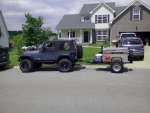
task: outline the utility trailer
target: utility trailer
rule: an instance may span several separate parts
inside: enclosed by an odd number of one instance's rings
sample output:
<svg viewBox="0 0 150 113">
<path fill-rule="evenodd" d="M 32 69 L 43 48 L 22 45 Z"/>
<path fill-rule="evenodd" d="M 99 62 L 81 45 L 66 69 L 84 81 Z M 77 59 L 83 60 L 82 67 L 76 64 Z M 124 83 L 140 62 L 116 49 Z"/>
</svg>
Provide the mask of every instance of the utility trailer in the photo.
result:
<svg viewBox="0 0 150 113">
<path fill-rule="evenodd" d="M 102 47 L 101 52 L 100 54 L 96 54 L 95 57 L 95 61 L 96 63 L 100 63 L 109 64 L 110 66 L 110 68 L 111 72 L 115 73 L 119 73 L 123 72 L 124 68 L 124 64 L 128 63 L 132 63 L 133 61 L 133 52 L 127 48 L 121 47 L 117 48 L 113 47 L 109 47 L 105 48 Z"/>
</svg>

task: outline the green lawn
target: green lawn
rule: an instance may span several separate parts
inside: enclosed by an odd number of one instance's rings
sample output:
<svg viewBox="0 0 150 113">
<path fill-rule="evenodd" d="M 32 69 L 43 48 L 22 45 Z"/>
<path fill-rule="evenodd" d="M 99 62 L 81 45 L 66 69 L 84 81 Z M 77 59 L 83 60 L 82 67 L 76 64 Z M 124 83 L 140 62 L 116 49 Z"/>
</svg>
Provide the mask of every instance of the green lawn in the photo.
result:
<svg viewBox="0 0 150 113">
<path fill-rule="evenodd" d="M 85 64 L 93 62 L 94 58 L 95 58 L 95 54 L 98 54 L 100 52 L 100 48 L 87 47 L 83 47 L 83 56 L 82 61 L 81 61 L 78 63 Z"/>
<path fill-rule="evenodd" d="M 11 66 L 15 66 L 19 65 L 17 52 L 14 50 L 9 52 L 10 60 L 10 64 Z"/>
<path fill-rule="evenodd" d="M 93 62 L 94 58 L 95 58 L 95 54 L 99 53 L 100 51 L 100 49 L 99 48 L 87 47 L 83 47 L 83 57 L 81 61 L 79 61 L 79 64 L 86 64 L 92 62 Z M 10 58 L 11 63 L 10 64 L 11 66 L 15 66 L 19 65 L 18 58 L 20 56 L 18 56 L 16 51 L 14 50 L 9 52 Z"/>
</svg>

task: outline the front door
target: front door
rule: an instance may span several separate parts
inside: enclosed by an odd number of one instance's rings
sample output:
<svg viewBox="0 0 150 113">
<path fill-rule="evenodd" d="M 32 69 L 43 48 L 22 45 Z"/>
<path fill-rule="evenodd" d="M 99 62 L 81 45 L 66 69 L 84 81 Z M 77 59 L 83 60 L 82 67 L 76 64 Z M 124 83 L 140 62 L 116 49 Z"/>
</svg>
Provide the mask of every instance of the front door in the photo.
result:
<svg viewBox="0 0 150 113">
<path fill-rule="evenodd" d="M 85 44 L 87 42 L 89 42 L 89 32 L 88 31 L 84 31 L 84 40 Z"/>
</svg>

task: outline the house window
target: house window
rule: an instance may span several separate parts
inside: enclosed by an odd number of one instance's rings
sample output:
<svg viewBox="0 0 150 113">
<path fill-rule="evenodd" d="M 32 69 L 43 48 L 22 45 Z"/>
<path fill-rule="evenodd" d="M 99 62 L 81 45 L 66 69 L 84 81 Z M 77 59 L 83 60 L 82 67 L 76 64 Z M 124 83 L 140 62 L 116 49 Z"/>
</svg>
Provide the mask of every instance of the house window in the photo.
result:
<svg viewBox="0 0 150 113">
<path fill-rule="evenodd" d="M 84 21 L 90 21 L 90 16 L 84 16 Z"/>
<path fill-rule="evenodd" d="M 104 31 L 97 31 L 97 41 L 103 41 L 107 39 L 108 39 L 108 31 L 106 30 L 102 30 Z"/>
<path fill-rule="evenodd" d="M 108 23 L 108 15 L 97 15 L 97 23 Z"/>
<path fill-rule="evenodd" d="M 75 31 L 70 31 L 70 38 L 74 38 L 75 36 Z M 68 33 L 68 38 L 69 36 L 69 31 Z"/>
<path fill-rule="evenodd" d="M 140 9 L 133 9 L 133 15 L 132 16 L 133 20 L 140 20 Z"/>
</svg>

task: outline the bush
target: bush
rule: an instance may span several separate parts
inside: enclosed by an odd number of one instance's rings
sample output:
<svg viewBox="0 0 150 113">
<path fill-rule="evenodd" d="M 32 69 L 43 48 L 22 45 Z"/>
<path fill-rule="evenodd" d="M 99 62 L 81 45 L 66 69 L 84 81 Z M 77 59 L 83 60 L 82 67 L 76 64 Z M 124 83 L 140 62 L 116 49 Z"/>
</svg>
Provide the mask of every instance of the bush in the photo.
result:
<svg viewBox="0 0 150 113">
<path fill-rule="evenodd" d="M 12 38 L 12 42 L 15 47 L 16 51 L 17 49 L 17 53 L 19 56 L 22 52 L 22 48 L 21 50 L 22 46 L 24 46 L 24 42 L 23 37 L 22 35 L 16 35 L 18 36 L 13 36 Z"/>
</svg>

